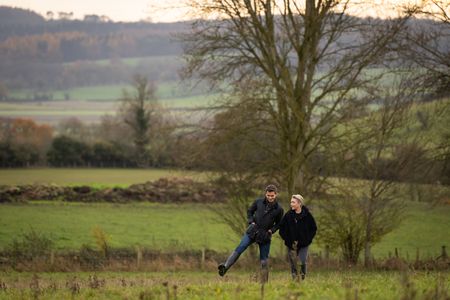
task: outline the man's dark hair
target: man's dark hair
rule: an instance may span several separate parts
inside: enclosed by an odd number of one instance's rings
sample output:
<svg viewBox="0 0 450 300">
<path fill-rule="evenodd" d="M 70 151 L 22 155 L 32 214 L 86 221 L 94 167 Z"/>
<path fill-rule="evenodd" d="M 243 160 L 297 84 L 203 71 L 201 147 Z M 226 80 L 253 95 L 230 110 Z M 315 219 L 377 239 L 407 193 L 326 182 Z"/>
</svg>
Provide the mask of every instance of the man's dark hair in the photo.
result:
<svg viewBox="0 0 450 300">
<path fill-rule="evenodd" d="M 270 184 L 265 188 L 265 192 L 273 192 L 277 193 L 277 188 L 274 184 Z"/>
</svg>

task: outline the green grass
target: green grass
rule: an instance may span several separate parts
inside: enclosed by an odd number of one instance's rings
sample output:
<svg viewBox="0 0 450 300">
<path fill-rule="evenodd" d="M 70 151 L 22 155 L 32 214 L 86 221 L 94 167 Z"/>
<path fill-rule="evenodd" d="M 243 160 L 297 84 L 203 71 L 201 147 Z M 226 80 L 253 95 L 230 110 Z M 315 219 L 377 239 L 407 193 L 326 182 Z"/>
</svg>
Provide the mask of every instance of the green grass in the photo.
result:
<svg viewBox="0 0 450 300">
<path fill-rule="evenodd" d="M 440 206 L 432 208 L 422 203 L 408 203 L 409 207 L 406 211 L 405 219 L 398 228 L 384 237 L 381 242 L 374 247 L 373 252 L 384 255 L 391 253 L 393 254 L 396 247 L 403 258 L 408 256 L 411 260 L 415 258 L 418 248 L 420 257 L 438 256 L 441 245 L 450 248 L 450 205 Z"/>
<path fill-rule="evenodd" d="M 264 286 L 264 297 L 261 296 L 261 285 L 253 278 L 254 273 L 248 272 L 231 272 L 224 278 L 220 278 L 216 273 L 208 272 L 193 272 L 121 273 L 101 272 L 95 274 L 99 282 L 105 282 L 101 287 L 96 288 L 91 285 L 89 277 L 93 275 L 88 273 L 2 273 L 2 280 L 6 286 L 7 290 L 0 290 L 0 299 L 31 299 L 35 298 L 44 299 L 377 299 L 448 299 L 450 285 L 448 278 L 448 272 L 416 272 L 405 275 L 395 272 L 311 272 L 307 279 L 301 283 L 295 283 L 291 281 L 287 272 L 271 272 L 269 283 Z M 79 292 L 73 294 L 69 288 L 75 284 L 79 286 Z M 40 287 L 32 289 L 33 275 Z M 436 294 L 436 290 L 442 296 L 431 298 Z M 410 298 L 413 291 L 417 298 Z"/>
<path fill-rule="evenodd" d="M 227 231 L 225 226 L 215 221 L 212 214 L 204 207 L 200 205 L 184 205 L 134 204 L 121 205 L 105 204 L 54 203 L 43 202 L 26 205 L 2 205 L 0 215 L 0 248 L 10 242 L 12 238 L 23 232 L 27 232 L 32 228 L 38 232 L 44 233 L 54 240 L 57 248 L 74 249 L 79 249 L 82 244 L 95 244 L 92 234 L 92 229 L 98 226 L 109 235 L 111 247 L 132 247 L 139 245 L 150 248 L 163 250 L 176 249 L 199 249 L 206 247 L 218 250 L 224 250 L 224 246 L 231 246 L 230 241 L 219 233 Z"/>
<path fill-rule="evenodd" d="M 53 100 L 57 100 L 64 101 L 65 97 L 65 94 L 68 94 L 71 100 L 88 100 L 115 101 L 122 98 L 124 89 L 131 93 L 133 90 L 130 84 L 117 84 L 115 85 L 101 85 L 84 87 L 80 87 L 63 90 L 55 90 L 46 92 L 53 94 Z M 167 99 L 193 97 L 200 98 L 208 96 L 204 89 L 198 88 L 191 89 L 189 87 L 178 82 L 157 82 L 156 85 L 157 89 L 156 96 L 160 101 Z M 34 91 L 26 89 L 18 90 L 11 91 L 11 96 L 17 99 L 24 99 L 22 100 L 32 99 Z"/>
<path fill-rule="evenodd" d="M 140 57 L 120 58 L 120 62 L 126 65 L 131 67 L 135 67 L 140 65 L 144 63 L 157 65 L 163 63 L 161 64 L 168 63 L 176 63 L 177 65 L 181 65 L 182 61 L 181 57 L 177 55 L 162 55 L 158 56 L 148 56 Z M 100 65 L 104 66 L 113 63 L 110 59 L 101 59 L 97 60 L 88 61 L 91 63 Z M 69 62 L 71 63 L 66 63 L 62 64 L 67 66 L 76 64 L 78 63 Z"/>
<path fill-rule="evenodd" d="M 77 99 L 85 99 L 89 97 L 101 99 L 96 101 L 92 100 L 49 101 L 35 102 L 18 101 L 14 102 L 0 102 L 0 117 L 29 118 L 37 122 L 54 124 L 70 117 L 75 117 L 86 123 L 99 122 L 105 114 L 114 115 L 119 107 L 120 101 L 106 99 L 116 99 L 119 97 L 111 98 L 110 93 L 120 93 L 118 87 L 113 87 L 109 89 L 98 87 L 96 88 L 80 88 L 77 92 Z M 192 120 L 192 114 L 191 109 L 202 108 L 213 105 L 218 96 L 217 94 L 207 94 L 189 95 L 185 96 L 175 91 L 171 92 L 167 91 L 166 97 L 159 100 L 160 104 L 167 109 L 179 120 Z"/>
<path fill-rule="evenodd" d="M 133 184 L 156 180 L 162 177 L 189 177 L 195 180 L 202 180 L 206 178 L 205 173 L 164 169 L 124 169 L 102 168 L 39 168 L 27 169 L 20 168 L 16 169 L 0 169 L 0 184 L 7 185 L 40 184 L 53 184 L 69 186 L 80 185 L 88 185 L 96 187 L 111 187 L 116 186 L 125 187 Z"/>
<path fill-rule="evenodd" d="M 203 246 L 223 253 L 233 249 L 241 237 L 233 235 L 227 227 L 219 222 L 216 215 L 202 204 L 161 204 L 139 203 L 117 205 L 104 203 L 90 204 L 51 202 L 44 201 L 21 205 L 3 204 L 0 211 L 0 248 L 5 247 L 16 237 L 32 228 L 52 238 L 59 249 L 78 249 L 84 243 L 95 244 L 91 232 L 94 227 L 99 226 L 110 236 L 110 242 L 113 247 L 132 247 L 139 245 L 150 248 L 166 250 L 171 249 L 187 249 L 200 250 Z M 450 207 L 446 206 L 431 208 L 424 204 L 416 203 L 409 206 L 404 222 L 394 231 L 385 237 L 373 250 L 375 257 L 386 257 L 398 247 L 403 258 L 408 253 L 410 259 L 415 258 L 416 249 L 420 249 L 422 257 L 439 255 L 442 245 L 450 246 Z M 274 255 L 283 253 L 284 248 L 277 233 L 271 251 Z M 314 242 L 310 251 L 320 251 Z M 212 207 L 219 211 L 223 208 L 220 204 Z"/>
</svg>

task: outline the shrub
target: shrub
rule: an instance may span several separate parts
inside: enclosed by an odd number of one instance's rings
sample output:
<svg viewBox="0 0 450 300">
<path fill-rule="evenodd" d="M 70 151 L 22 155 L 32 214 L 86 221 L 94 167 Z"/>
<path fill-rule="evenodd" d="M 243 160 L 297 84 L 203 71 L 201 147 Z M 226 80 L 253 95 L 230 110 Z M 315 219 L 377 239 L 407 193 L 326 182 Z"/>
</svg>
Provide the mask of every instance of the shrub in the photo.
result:
<svg viewBox="0 0 450 300">
<path fill-rule="evenodd" d="M 14 260 L 31 260 L 49 255 L 50 252 L 53 248 L 53 241 L 48 237 L 43 234 L 38 232 L 31 228 L 30 232 L 23 233 L 18 239 L 14 239 L 8 247 L 10 253 Z"/>
</svg>

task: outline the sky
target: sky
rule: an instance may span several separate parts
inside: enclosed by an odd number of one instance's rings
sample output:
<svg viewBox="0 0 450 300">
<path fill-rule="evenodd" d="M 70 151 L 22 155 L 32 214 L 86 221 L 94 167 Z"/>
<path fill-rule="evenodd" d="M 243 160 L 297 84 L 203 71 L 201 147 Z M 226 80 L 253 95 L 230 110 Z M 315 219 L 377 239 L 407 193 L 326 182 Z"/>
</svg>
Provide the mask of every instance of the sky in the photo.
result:
<svg viewBox="0 0 450 300">
<path fill-rule="evenodd" d="M 171 22 L 186 19 L 186 10 L 180 4 L 179 0 L 125 0 L 0 0 L 0 6 L 9 6 L 33 10 L 44 16 L 48 11 L 52 11 L 56 17 L 59 12 L 73 12 L 74 18 L 81 19 L 86 15 L 93 14 L 100 15 L 106 15 L 114 21 L 125 21 L 130 22 L 150 19 L 155 22 Z"/>
<path fill-rule="evenodd" d="M 83 0 L 0 0 L 0 5 L 10 6 L 34 10 L 44 16 L 48 11 L 52 11 L 56 17 L 59 12 L 73 12 L 74 18 L 81 19 L 87 14 L 106 15 L 114 21 L 123 21 L 130 22 L 144 20 L 150 20 L 154 22 L 171 22 L 189 19 L 186 6 L 183 6 L 183 0 Z M 407 2 L 420 2 L 420 0 L 372 0 L 371 2 L 379 8 L 360 8 L 356 14 L 364 14 L 373 16 L 380 15 L 384 15 L 388 12 L 393 12 L 391 5 L 396 5 Z"/>
</svg>

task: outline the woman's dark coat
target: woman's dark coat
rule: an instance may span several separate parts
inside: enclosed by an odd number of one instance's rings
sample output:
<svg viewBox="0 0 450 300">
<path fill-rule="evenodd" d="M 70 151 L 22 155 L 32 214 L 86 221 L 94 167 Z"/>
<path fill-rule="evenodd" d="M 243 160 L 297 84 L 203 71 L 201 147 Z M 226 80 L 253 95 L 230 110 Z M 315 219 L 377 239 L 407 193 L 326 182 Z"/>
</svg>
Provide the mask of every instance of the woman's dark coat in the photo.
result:
<svg viewBox="0 0 450 300">
<path fill-rule="evenodd" d="M 284 216 L 280 223 L 280 227 L 279 231 L 280 235 L 284 241 L 286 246 L 292 249 L 293 243 L 298 240 L 298 247 L 305 247 L 310 245 L 316 233 L 317 229 L 316 223 L 312 215 L 309 211 L 307 207 L 303 206 L 300 214 L 298 214 L 293 210 L 288 211 Z"/>
</svg>

